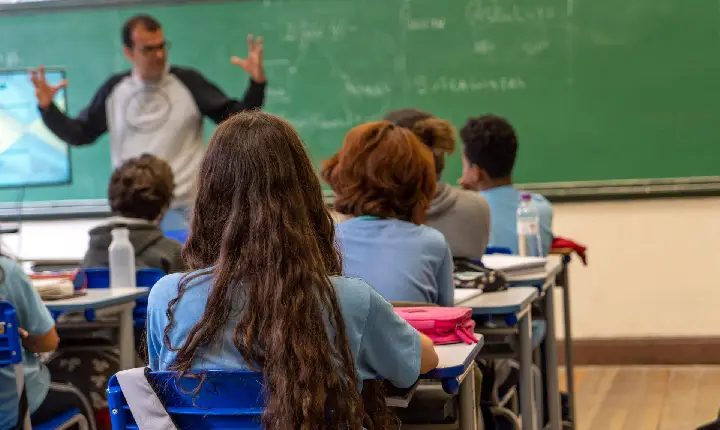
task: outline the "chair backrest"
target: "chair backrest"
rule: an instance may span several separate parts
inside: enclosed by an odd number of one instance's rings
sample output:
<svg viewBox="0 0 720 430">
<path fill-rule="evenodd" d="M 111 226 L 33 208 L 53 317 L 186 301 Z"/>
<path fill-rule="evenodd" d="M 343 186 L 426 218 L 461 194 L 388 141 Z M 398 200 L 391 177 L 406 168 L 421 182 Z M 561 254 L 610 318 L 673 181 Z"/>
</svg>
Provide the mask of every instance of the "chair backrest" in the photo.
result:
<svg viewBox="0 0 720 430">
<path fill-rule="evenodd" d="M 12 366 L 15 374 L 16 389 L 18 394 L 18 399 L 26 399 L 23 393 L 24 387 L 24 375 L 22 363 L 23 358 L 21 337 L 19 331 L 19 326 L 15 309 L 11 303 L 6 301 L 0 301 L 0 368 Z M 26 400 L 21 400 L 18 405 L 18 409 L 21 411 L 25 409 L 24 429 L 28 430 L 31 429 L 29 413 L 22 405 L 26 403 Z"/>
<path fill-rule="evenodd" d="M 262 374 L 249 371 L 206 371 L 204 381 L 200 384 L 200 374 L 186 375 L 182 378 L 175 372 L 149 372 L 148 378 L 158 397 L 179 429 L 218 428 L 249 429 L 263 429 L 260 420 L 264 409 L 263 382 Z M 107 392 L 113 430 L 138 428 L 116 376 L 112 376 L 109 382 Z"/>
<path fill-rule="evenodd" d="M 500 247 L 488 247 L 485 252 L 486 255 L 497 254 L 511 255 L 512 251 L 508 248 Z"/>
<path fill-rule="evenodd" d="M 408 307 L 433 307 L 438 306 L 437 304 L 424 302 L 401 301 L 392 301 L 391 304 L 392 306 L 397 308 Z"/>
<path fill-rule="evenodd" d="M 175 240 L 181 243 L 181 244 L 185 244 L 186 243 L 189 232 L 188 230 L 172 230 L 170 231 L 165 231 L 164 234 L 167 237 Z"/>
<path fill-rule="evenodd" d="M 87 288 L 91 289 L 98 288 L 110 288 L 110 273 L 109 268 L 87 268 L 85 271 L 87 278 Z M 161 269 L 155 268 L 141 268 L 136 271 L 136 286 L 152 288 L 156 282 L 166 275 Z M 146 325 L 147 303 L 147 297 L 142 297 L 137 300 L 133 314 L 136 328 L 144 328 Z M 92 310 L 85 310 L 85 316 L 88 321 L 95 321 L 95 312 Z"/>
<path fill-rule="evenodd" d="M 109 268 L 89 268 L 84 269 L 87 279 L 88 288 L 110 288 L 110 273 Z M 136 272 L 136 285 L 139 287 L 151 287 L 159 280 L 166 274 L 161 269 L 155 268 L 139 268 Z"/>
<path fill-rule="evenodd" d="M 18 364 L 22 362 L 22 347 L 21 340 L 19 335 L 17 317 L 16 312 L 12 304 L 6 301 L 0 301 L 0 367 Z"/>
</svg>

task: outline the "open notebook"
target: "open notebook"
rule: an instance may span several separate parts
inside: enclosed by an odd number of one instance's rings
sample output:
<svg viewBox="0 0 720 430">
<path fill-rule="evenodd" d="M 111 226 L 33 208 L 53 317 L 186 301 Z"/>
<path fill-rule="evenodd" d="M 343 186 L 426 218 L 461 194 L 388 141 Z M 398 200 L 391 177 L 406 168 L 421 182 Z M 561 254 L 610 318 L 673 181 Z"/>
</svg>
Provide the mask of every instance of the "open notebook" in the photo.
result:
<svg viewBox="0 0 720 430">
<path fill-rule="evenodd" d="M 491 254 L 482 257 L 482 262 L 487 268 L 501 271 L 509 275 L 515 275 L 515 276 L 543 271 L 546 265 L 546 259 L 542 257 L 523 257 L 515 255 Z"/>
</svg>

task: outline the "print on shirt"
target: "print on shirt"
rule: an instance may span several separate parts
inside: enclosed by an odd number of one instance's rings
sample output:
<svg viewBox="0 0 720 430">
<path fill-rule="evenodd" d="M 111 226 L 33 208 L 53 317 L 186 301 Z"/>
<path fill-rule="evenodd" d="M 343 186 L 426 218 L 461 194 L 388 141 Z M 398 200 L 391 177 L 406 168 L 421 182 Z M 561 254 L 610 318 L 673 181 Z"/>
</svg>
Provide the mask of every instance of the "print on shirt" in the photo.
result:
<svg viewBox="0 0 720 430">
<path fill-rule="evenodd" d="M 149 87 L 144 87 L 135 91 L 129 98 L 125 108 L 125 114 L 126 126 L 133 131 L 140 133 L 149 133 L 154 132 L 162 128 L 169 119 L 172 107 L 168 93 L 163 88 Z"/>
</svg>

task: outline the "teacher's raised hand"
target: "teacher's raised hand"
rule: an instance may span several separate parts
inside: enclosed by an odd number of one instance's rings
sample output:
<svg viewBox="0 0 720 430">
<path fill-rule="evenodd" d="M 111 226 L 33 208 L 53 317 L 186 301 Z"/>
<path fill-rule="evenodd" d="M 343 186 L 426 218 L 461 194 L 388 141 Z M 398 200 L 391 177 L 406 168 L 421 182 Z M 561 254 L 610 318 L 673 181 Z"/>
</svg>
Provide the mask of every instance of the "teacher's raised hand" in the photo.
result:
<svg viewBox="0 0 720 430">
<path fill-rule="evenodd" d="M 47 109 L 52 103 L 55 96 L 59 90 L 67 86 L 67 81 L 65 80 L 56 85 L 50 85 L 47 81 L 45 75 L 45 68 L 41 66 L 37 69 L 30 69 L 31 80 L 35 88 L 39 107 L 42 109 Z"/>
<path fill-rule="evenodd" d="M 248 72 L 253 81 L 257 83 L 264 83 L 266 80 L 263 63 L 263 46 L 262 37 L 253 38 L 253 35 L 248 35 L 248 55 L 245 59 L 235 56 L 231 57 L 231 62 Z"/>
</svg>

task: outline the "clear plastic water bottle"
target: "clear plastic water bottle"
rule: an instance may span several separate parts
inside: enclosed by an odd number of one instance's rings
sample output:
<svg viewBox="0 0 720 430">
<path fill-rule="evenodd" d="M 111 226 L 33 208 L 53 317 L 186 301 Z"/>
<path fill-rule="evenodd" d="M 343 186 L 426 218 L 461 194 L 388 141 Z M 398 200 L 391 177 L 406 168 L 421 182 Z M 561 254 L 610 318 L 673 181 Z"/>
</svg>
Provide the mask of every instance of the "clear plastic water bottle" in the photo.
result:
<svg viewBox="0 0 720 430">
<path fill-rule="evenodd" d="M 540 235 L 539 216 L 537 209 L 532 200 L 532 196 L 528 192 L 521 195 L 521 201 L 517 211 L 517 224 L 518 246 L 519 255 L 523 256 L 542 257 L 543 255 Z"/>
<path fill-rule="evenodd" d="M 129 231 L 126 226 L 118 225 L 112 231 L 112 241 L 109 247 L 110 287 L 136 287 L 135 251 L 129 238 Z"/>
</svg>

